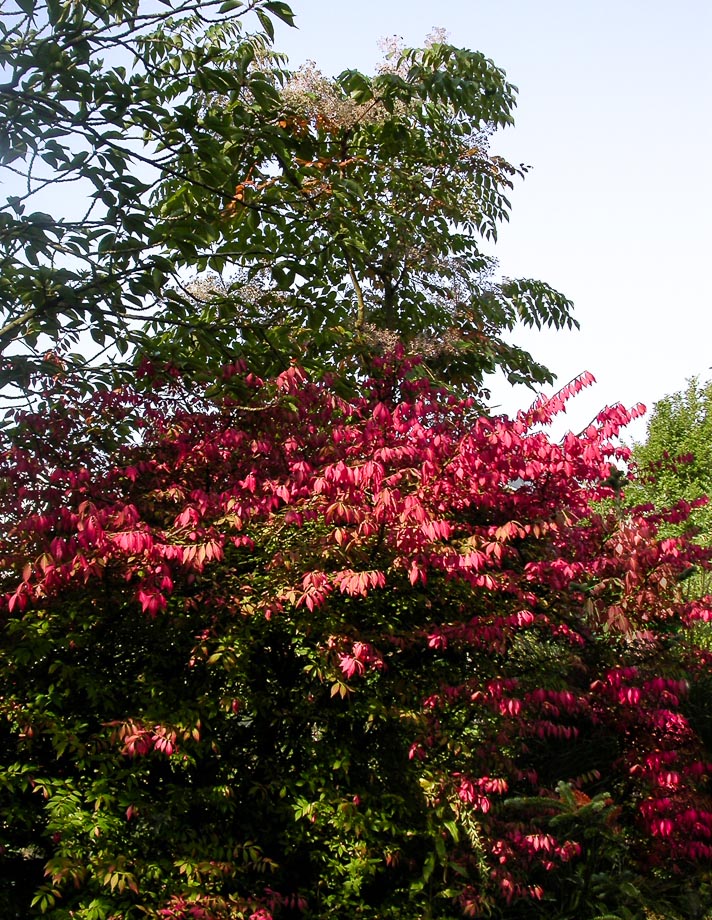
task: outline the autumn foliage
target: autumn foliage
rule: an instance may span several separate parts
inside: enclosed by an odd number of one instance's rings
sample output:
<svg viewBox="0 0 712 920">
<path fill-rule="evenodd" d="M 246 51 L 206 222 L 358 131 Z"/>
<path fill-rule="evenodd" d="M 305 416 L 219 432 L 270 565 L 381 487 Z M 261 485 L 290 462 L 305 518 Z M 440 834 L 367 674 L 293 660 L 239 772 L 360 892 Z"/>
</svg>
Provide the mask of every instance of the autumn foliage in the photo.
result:
<svg viewBox="0 0 712 920">
<path fill-rule="evenodd" d="M 680 538 L 656 539 L 664 513 L 625 511 L 611 480 L 612 465 L 628 456 L 616 437 L 633 413 L 609 407 L 583 432 L 553 443 L 545 427 L 589 377 L 513 418 L 479 416 L 474 403 L 437 390 L 397 356 L 383 361 L 358 398 L 341 398 L 294 367 L 273 381 L 260 381 L 240 363 L 225 370 L 226 397 L 190 392 L 177 380 L 152 392 L 144 384 L 80 399 L 66 390 L 50 413 L 23 416 L 0 458 L 2 537 L 0 721 L 0 895 L 6 916 L 234 920 L 244 918 L 598 917 L 703 916 L 710 905 L 712 850 L 712 660 L 705 625 L 712 617 L 708 599 L 685 600 L 678 581 L 693 566 L 706 568 L 709 552 Z"/>
</svg>

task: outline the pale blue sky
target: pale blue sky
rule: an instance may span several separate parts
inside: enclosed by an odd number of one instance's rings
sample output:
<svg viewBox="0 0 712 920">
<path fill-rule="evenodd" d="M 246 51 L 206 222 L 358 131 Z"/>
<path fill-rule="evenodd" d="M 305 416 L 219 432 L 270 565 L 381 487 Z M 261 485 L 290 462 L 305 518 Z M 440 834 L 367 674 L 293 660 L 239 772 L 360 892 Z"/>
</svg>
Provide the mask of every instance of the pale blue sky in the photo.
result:
<svg viewBox="0 0 712 920">
<path fill-rule="evenodd" d="M 520 91 L 515 127 L 495 137 L 492 148 L 513 161 L 531 164 L 534 169 L 513 193 L 513 215 L 496 249 L 504 275 L 543 278 L 574 299 L 580 332 L 520 336 L 535 354 L 555 371 L 562 384 L 583 370 L 591 370 L 599 384 L 570 407 L 568 426 L 581 428 L 606 402 L 651 403 L 682 386 L 689 375 L 712 376 L 712 257 L 712 0 L 617 0 L 498 0 L 439 0 L 435 3 L 418 0 L 293 0 L 299 31 L 279 29 L 277 43 L 295 65 L 312 58 L 327 75 L 352 66 L 370 72 L 379 57 L 377 39 L 397 33 L 409 45 L 419 45 L 433 25 L 447 28 L 451 42 L 481 51 L 502 67 Z M 513 394 L 497 383 L 493 395 L 504 410 L 512 412 L 531 401 L 527 391 Z M 631 430 L 642 438 L 644 423 Z"/>
</svg>

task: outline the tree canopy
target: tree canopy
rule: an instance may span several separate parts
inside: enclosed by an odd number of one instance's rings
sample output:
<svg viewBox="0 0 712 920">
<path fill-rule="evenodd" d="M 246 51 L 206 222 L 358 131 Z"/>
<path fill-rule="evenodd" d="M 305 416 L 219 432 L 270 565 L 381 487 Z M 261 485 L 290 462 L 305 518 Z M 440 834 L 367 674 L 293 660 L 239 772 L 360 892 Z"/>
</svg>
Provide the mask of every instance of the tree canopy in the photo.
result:
<svg viewBox="0 0 712 920">
<path fill-rule="evenodd" d="M 0 214 L 0 344 L 4 358 L 1 382 L 26 387 L 37 368 L 57 372 L 52 352 L 67 366 L 90 376 L 90 368 L 106 381 L 112 368 L 88 360 L 107 345 L 110 359 L 128 354 L 139 338 L 146 312 L 157 308 L 163 289 L 179 267 L 175 260 L 177 242 L 165 223 L 160 231 L 151 195 L 168 176 L 177 177 L 176 150 L 186 143 L 199 157 L 206 132 L 200 117 L 204 92 L 249 92 L 254 114 L 274 91 L 251 64 L 258 50 L 267 46 L 274 16 L 289 22 L 293 16 L 286 4 L 273 0 L 143 3 L 126 0 L 61 3 L 56 0 L 10 0 L 0 16 L 0 63 L 5 81 L 0 84 L 0 170 L 12 191 Z M 196 249 L 214 235 L 214 225 L 195 222 L 193 240 Z M 223 184 L 208 190 L 219 201 Z M 92 350 L 87 341 L 89 335 L 99 347 Z M 249 32 L 250 26 L 262 24 L 262 31 Z"/>
<path fill-rule="evenodd" d="M 14 189 L 0 215 L 0 381 L 27 390 L 36 374 L 81 371 L 87 385 L 108 384 L 141 356 L 199 371 L 247 355 L 256 371 L 279 374 L 293 358 L 318 371 L 339 369 L 345 377 L 368 366 L 371 356 L 398 338 L 427 353 L 433 373 L 477 387 L 486 372 L 500 367 L 513 381 L 539 383 L 552 375 L 507 337 L 517 324 L 573 325 L 570 302 L 541 282 L 492 278 L 493 261 L 481 248 L 509 213 L 507 194 L 517 169 L 489 151 L 491 130 L 511 123 L 516 90 L 485 56 L 437 42 L 424 49 L 398 49 L 373 78 L 348 70 L 332 81 L 309 68 L 293 73 L 272 49 L 273 18 L 293 21 L 287 4 L 265 0 L 161 4 L 13 0 L 3 11 L 0 63 L 6 80 L 0 85 L 0 167 Z"/>
</svg>

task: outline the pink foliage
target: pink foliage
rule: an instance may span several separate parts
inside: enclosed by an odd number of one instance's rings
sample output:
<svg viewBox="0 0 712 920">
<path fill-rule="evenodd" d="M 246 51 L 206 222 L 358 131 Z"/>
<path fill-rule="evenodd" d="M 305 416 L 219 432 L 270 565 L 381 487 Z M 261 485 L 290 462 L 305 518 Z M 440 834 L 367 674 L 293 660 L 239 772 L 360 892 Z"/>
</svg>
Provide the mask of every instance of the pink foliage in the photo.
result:
<svg viewBox="0 0 712 920">
<path fill-rule="evenodd" d="M 276 532 L 267 566 L 269 590 L 246 588 L 227 598 L 217 580 L 210 600 L 239 616 L 304 617 L 315 626 L 340 603 L 369 607 L 390 596 L 424 597 L 422 620 L 409 631 L 369 626 L 357 616 L 320 640 L 324 672 L 351 682 L 350 692 L 398 671 L 402 658 L 418 655 L 425 663 L 464 649 L 473 660 L 492 660 L 531 635 L 560 642 L 575 658 L 591 646 L 592 636 L 607 637 L 649 662 L 590 673 L 582 663 L 576 683 L 560 686 L 552 674 L 544 682 L 472 671 L 463 682 L 430 686 L 407 724 L 413 728 L 408 757 L 412 769 L 435 775 L 433 801 L 448 801 L 456 819 L 469 812 L 485 823 L 492 881 L 504 902 L 544 897 L 542 885 L 523 881 L 533 867 L 547 871 L 581 857 L 582 842 L 503 817 L 499 805 L 514 787 L 560 805 L 522 754 L 534 749 L 566 750 L 605 729 L 621 744 L 616 769 L 629 778 L 636 828 L 646 836 L 650 864 L 672 860 L 678 866 L 712 860 L 712 803 L 706 787 L 712 768 L 685 710 L 690 678 L 652 672 L 650 663 L 668 628 L 712 619 L 710 600 L 685 601 L 675 586 L 689 565 L 708 565 L 708 552 L 681 539 L 657 540 L 655 515 L 606 510 L 615 496 L 607 483 L 613 464 L 626 462 L 629 452 L 615 440 L 623 427 L 643 410 L 609 406 L 583 432 L 554 443 L 542 429 L 591 378 L 587 374 L 515 418 L 478 416 L 472 400 L 460 400 L 401 374 L 399 401 L 384 400 L 377 386 L 348 402 L 293 368 L 272 386 L 246 376 L 264 411 L 250 414 L 228 401 L 216 411 L 197 403 L 171 413 L 131 390 L 105 397 L 113 405 L 142 405 L 144 440 L 91 472 L 68 451 L 62 463 L 47 471 L 32 450 L 12 446 L 0 460 L 0 473 L 14 484 L 3 500 L 2 515 L 10 529 L 0 545 L 0 558 L 7 572 L 0 606 L 9 618 L 46 604 L 68 589 L 103 583 L 119 584 L 149 618 L 170 617 L 186 586 L 221 567 L 231 552 L 249 554 Z M 127 757 L 174 756 L 183 740 L 178 729 L 134 719 L 111 724 L 113 739 Z M 460 768 L 448 745 L 448 717 L 464 708 L 490 735 Z M 179 898 L 158 913 L 165 920 L 213 917 L 208 908 Z M 461 605 L 441 615 L 433 584 L 460 587 Z M 465 888 L 459 900 L 465 915 L 484 910 L 478 892 Z M 691 668 L 709 674 L 710 660 L 701 650 Z M 257 905 L 249 920 L 271 920 L 271 910 Z"/>
</svg>

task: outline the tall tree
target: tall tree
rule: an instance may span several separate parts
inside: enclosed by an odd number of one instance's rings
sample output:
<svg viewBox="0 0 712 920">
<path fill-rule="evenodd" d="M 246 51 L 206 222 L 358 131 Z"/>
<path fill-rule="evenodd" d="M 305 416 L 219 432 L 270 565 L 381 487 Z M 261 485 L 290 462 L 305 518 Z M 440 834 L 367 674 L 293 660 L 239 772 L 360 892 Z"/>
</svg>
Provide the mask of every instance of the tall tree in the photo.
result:
<svg viewBox="0 0 712 920">
<path fill-rule="evenodd" d="M 436 41 L 421 49 L 392 48 L 380 70 L 372 78 L 353 70 L 328 80 L 311 64 L 284 79 L 281 71 L 274 83 L 277 100 L 268 143 L 264 125 L 235 120 L 235 102 L 217 94 L 206 99 L 205 120 L 215 135 L 213 156 L 195 159 L 190 149 L 178 157 L 178 175 L 190 173 L 191 183 L 169 177 L 163 189 L 162 215 L 189 231 L 196 215 L 214 216 L 217 201 L 204 189 L 226 183 L 220 240 L 196 263 L 217 272 L 201 289 L 202 323 L 189 324 L 197 311 L 190 301 L 178 308 L 179 325 L 163 339 L 163 353 L 185 361 L 186 351 L 206 352 L 199 342 L 201 330 L 214 350 L 216 334 L 227 353 L 266 354 L 269 370 L 279 370 L 269 355 L 293 354 L 305 365 L 335 368 L 355 355 L 364 361 L 401 341 L 425 358 L 432 371 L 453 382 L 481 383 L 485 373 L 500 367 L 513 382 L 534 383 L 552 379 L 548 371 L 506 338 L 516 324 L 574 326 L 570 302 L 542 282 L 493 279 L 494 260 L 483 251 L 483 241 L 495 241 L 499 224 L 510 216 L 507 196 L 514 176 L 523 173 L 489 150 L 493 130 L 511 124 L 516 91 L 499 68 L 481 54 Z M 171 307 L 152 324 L 155 335 L 164 327 Z"/>
<path fill-rule="evenodd" d="M 0 166 L 13 191 L 0 214 L 0 383 L 27 388 L 34 374 L 82 369 L 87 383 L 112 380 L 122 356 L 142 355 L 197 368 L 245 354 L 264 372 L 282 370 L 294 356 L 307 364 L 346 371 L 355 354 L 363 361 L 399 336 L 428 353 L 433 370 L 478 384 L 486 371 L 501 366 L 511 379 L 532 382 L 551 378 L 547 371 L 505 338 L 516 323 L 572 325 L 569 301 L 539 282 L 488 280 L 491 263 L 479 245 L 508 215 L 507 191 L 517 170 L 488 151 L 488 136 L 495 127 L 511 123 L 515 89 L 483 55 L 437 43 L 426 49 L 401 52 L 373 79 L 348 70 L 333 82 L 308 69 L 291 75 L 271 49 L 274 17 L 291 23 L 290 8 L 278 0 L 172 1 L 160 7 L 128 1 L 60 4 L 54 0 L 10 0 L 0 20 L 0 62 L 5 78 L 0 87 Z"/>
</svg>

